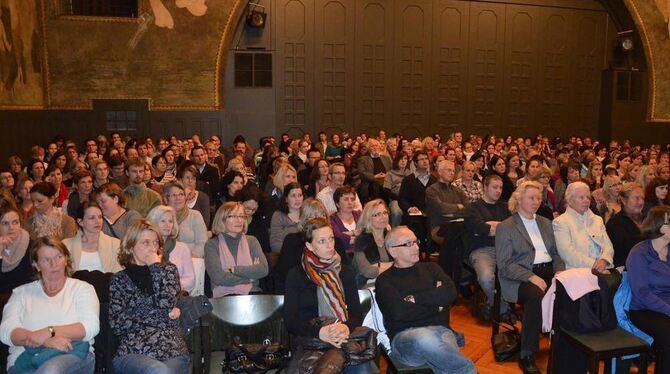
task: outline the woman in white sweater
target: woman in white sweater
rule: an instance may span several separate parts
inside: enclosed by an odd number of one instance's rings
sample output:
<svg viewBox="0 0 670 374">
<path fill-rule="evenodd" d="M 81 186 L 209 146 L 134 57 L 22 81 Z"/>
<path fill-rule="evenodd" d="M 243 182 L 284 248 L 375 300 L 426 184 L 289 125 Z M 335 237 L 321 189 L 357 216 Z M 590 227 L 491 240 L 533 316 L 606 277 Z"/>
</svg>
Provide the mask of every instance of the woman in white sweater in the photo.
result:
<svg viewBox="0 0 670 374">
<path fill-rule="evenodd" d="M 49 373 L 93 373 L 95 364 L 93 352 L 93 338 L 99 333 L 99 303 L 94 287 L 88 283 L 68 277 L 71 271 L 71 260 L 68 250 L 60 240 L 47 237 L 36 239 L 31 251 L 31 260 L 37 272 L 38 280 L 16 288 L 4 309 L 2 321 L 0 325 L 0 341 L 9 346 L 8 373 L 16 373 L 19 369 Z M 48 347 L 60 351 L 57 355 L 35 364 L 33 358 Z M 40 365 L 33 368 L 29 365 Z"/>
<path fill-rule="evenodd" d="M 77 213 L 77 223 L 80 228 L 74 237 L 62 240 L 71 253 L 73 271 L 84 270 L 93 271 L 97 270 L 106 273 L 115 273 L 123 269 L 118 261 L 118 254 L 120 246 L 120 240 L 116 238 L 109 236 L 102 232 L 103 222 L 103 214 L 100 207 L 95 202 L 85 202 L 79 209 Z"/>
<path fill-rule="evenodd" d="M 179 226 L 179 235 L 176 239 L 186 244 L 191 251 L 192 257 L 202 258 L 204 255 L 204 246 L 208 239 L 207 228 L 202 216 L 197 210 L 189 209 L 186 203 L 186 192 L 184 186 L 179 181 L 174 181 L 165 185 L 163 191 L 163 197 L 165 204 L 170 206 L 175 209 Z"/>
</svg>

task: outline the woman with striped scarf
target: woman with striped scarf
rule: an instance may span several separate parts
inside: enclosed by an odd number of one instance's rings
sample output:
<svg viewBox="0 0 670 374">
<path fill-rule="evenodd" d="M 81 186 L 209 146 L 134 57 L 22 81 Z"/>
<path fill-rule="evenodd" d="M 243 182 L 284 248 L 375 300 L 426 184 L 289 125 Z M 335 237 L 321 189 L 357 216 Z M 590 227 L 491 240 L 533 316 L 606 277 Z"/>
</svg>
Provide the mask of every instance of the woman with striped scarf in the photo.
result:
<svg viewBox="0 0 670 374">
<path fill-rule="evenodd" d="M 328 351 L 322 358 L 313 362 L 316 367 L 333 358 L 337 360 L 339 348 L 346 342 L 351 331 L 356 327 L 361 325 L 362 319 L 361 310 L 355 278 L 355 270 L 341 263 L 341 259 L 335 249 L 335 237 L 327 219 L 318 217 L 310 220 L 304 226 L 305 247 L 302 258 L 301 264 L 290 270 L 287 276 L 284 306 L 283 312 L 288 331 L 299 338 L 318 339 L 333 346 L 333 352 Z M 290 365 L 289 372 L 312 372 L 311 368 L 305 368 L 305 356 L 311 354 L 299 344 L 293 352 L 293 360 Z M 360 365 L 343 367 L 342 372 L 347 374 L 358 373 L 371 373 L 371 367 L 368 362 Z M 336 322 L 324 326 L 314 322 L 320 317 L 334 317 Z"/>
</svg>

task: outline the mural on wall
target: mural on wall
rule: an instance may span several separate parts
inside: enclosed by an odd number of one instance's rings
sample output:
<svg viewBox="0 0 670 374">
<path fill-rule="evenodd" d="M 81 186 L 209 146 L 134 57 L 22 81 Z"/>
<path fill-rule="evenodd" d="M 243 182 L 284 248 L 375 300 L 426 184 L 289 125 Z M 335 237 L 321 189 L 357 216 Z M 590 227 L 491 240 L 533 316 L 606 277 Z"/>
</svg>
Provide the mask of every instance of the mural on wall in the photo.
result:
<svg viewBox="0 0 670 374">
<path fill-rule="evenodd" d="M 0 107 L 43 107 L 42 48 L 41 36 L 38 18 L 38 6 L 36 0 L 0 0 Z"/>
<path fill-rule="evenodd" d="M 655 0 L 657 6 L 660 11 L 663 15 L 665 21 L 668 26 L 668 32 L 670 36 L 670 0 Z"/>
<path fill-rule="evenodd" d="M 163 3 L 163 0 L 150 0 L 150 5 L 153 13 L 154 13 L 155 22 L 156 26 L 172 29 L 174 28 L 174 19 L 169 11 Z M 193 16 L 203 16 L 207 10 L 207 5 L 205 4 L 205 0 L 176 0 L 176 6 L 179 8 L 186 8 Z"/>
</svg>

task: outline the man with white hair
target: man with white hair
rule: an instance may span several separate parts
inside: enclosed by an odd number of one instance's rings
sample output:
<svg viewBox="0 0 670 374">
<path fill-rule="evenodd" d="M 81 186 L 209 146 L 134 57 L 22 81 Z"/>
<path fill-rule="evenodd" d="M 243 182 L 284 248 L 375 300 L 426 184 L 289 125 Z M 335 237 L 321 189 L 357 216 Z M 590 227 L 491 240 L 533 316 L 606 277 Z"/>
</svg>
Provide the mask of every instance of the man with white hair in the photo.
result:
<svg viewBox="0 0 670 374">
<path fill-rule="evenodd" d="M 614 251 L 612 243 L 606 232 L 606 228 L 601 217 L 595 214 L 590 210 L 591 198 L 590 188 L 586 183 L 578 181 L 569 184 L 565 193 L 565 197 L 568 204 L 566 211 L 552 222 L 558 253 L 565 263 L 567 269 L 590 267 L 601 273 L 607 273 L 609 268 L 613 268 L 613 259 Z"/>
<path fill-rule="evenodd" d="M 417 239 L 413 232 L 406 226 L 398 226 L 390 231 L 385 238 L 385 246 L 394 260 L 392 267 L 378 276 L 375 286 L 376 296 L 391 343 L 391 356 L 405 365 L 413 367 L 428 365 L 437 373 L 476 374 L 474 363 L 459 352 L 456 335 L 449 325 L 448 320 L 444 314 L 449 312 L 448 308 L 455 302 L 457 293 L 452 280 L 433 262 L 420 262 L 419 249 Z"/>
<path fill-rule="evenodd" d="M 378 197 L 387 171 L 391 170 L 393 162 L 387 154 L 381 153 L 382 149 L 380 142 L 377 139 L 371 138 L 368 141 L 369 154 L 360 157 L 358 161 L 358 172 L 361 179 L 361 183 L 359 189 L 359 194 L 363 201 Z"/>
</svg>

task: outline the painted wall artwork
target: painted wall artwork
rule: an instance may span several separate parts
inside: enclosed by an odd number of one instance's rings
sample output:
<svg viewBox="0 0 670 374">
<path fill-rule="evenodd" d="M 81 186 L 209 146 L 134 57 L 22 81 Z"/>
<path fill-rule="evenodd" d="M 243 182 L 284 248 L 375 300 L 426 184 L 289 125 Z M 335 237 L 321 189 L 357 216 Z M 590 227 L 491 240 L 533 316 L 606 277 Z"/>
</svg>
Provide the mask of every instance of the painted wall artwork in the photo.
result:
<svg viewBox="0 0 670 374">
<path fill-rule="evenodd" d="M 41 30 L 38 18 L 39 10 L 37 0 L 0 0 L 0 107 L 13 108 L 28 108 L 33 107 L 40 108 L 44 106 L 43 87 L 42 41 Z"/>
</svg>

